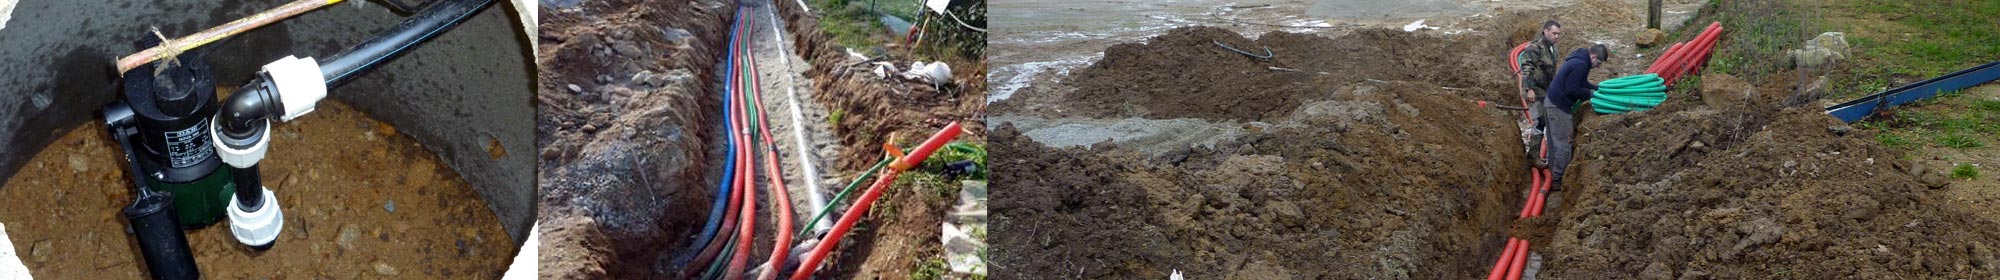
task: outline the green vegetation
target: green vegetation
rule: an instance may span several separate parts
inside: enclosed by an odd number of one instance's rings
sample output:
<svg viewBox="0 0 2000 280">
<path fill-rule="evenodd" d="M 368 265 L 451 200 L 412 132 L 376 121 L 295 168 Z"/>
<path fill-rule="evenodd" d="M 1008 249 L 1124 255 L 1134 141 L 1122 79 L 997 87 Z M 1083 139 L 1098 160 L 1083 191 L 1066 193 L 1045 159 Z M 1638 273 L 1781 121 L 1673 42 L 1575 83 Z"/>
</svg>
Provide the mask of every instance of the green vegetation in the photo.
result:
<svg viewBox="0 0 2000 280">
<path fill-rule="evenodd" d="M 1961 163 L 1955 166 L 1948 177 L 1955 179 L 1975 179 L 1979 176 L 1977 168 L 1971 164 Z"/>
<path fill-rule="evenodd" d="M 844 117 L 845 110 L 840 109 L 836 108 L 832 109 L 827 118 L 827 120 L 829 127 L 838 127 Z"/>
<path fill-rule="evenodd" d="M 2000 35 L 2000 31 L 1993 28 L 1996 23 L 1991 15 L 2000 14 L 2000 1 L 1906 0 L 1865 0 L 1837 2 L 1829 6 L 1835 17 L 1851 18 L 1836 28 L 1847 30 L 1852 52 L 1850 72 L 1846 78 L 1833 81 L 1834 97 L 1857 97 L 1899 85 L 1890 81 L 1913 82 L 2000 59 Z"/>
<path fill-rule="evenodd" d="M 820 27 L 835 42 L 843 46 L 866 52 L 882 53 L 886 51 L 885 46 L 902 42 L 906 34 L 894 34 L 882 21 L 884 16 L 896 17 L 926 31 L 916 52 L 908 53 L 924 60 L 938 60 L 949 58 L 980 60 L 984 58 L 985 32 L 966 28 L 958 22 L 982 29 L 986 27 L 985 0 L 958 0 L 949 5 L 950 16 L 941 16 L 927 11 L 919 0 L 815 0 L 811 3 L 819 14 Z"/>
<path fill-rule="evenodd" d="M 1777 62 L 1785 60 L 1787 50 L 1801 47 L 1804 41 L 1827 30 L 1819 30 L 1820 22 L 1807 15 L 1808 10 L 1788 1 L 1710 1 L 1703 11 L 1710 18 L 1691 21 L 1677 32 L 1676 41 L 1692 40 L 1709 22 L 1720 22 L 1725 30 L 1724 37 L 1717 42 L 1713 55 L 1703 72 L 1726 73 L 1748 81 L 1755 81 L 1784 70 L 1787 65 Z"/>
<path fill-rule="evenodd" d="M 1983 147 L 1984 145 L 1983 141 L 1977 140 L 1963 134 L 1952 133 L 1936 138 L 1938 143 L 1939 144 L 1946 147 L 1957 148 L 1972 148 Z"/>
<path fill-rule="evenodd" d="M 1892 148 L 1908 149 L 1916 147 L 1916 143 L 1909 140 L 1895 133 L 1884 131 L 1876 135 L 1877 142 L 1884 146 Z"/>
<path fill-rule="evenodd" d="M 909 278 L 918 280 L 931 279 L 941 279 L 950 272 L 946 260 L 942 257 L 934 257 L 918 264 L 910 272 Z"/>
</svg>

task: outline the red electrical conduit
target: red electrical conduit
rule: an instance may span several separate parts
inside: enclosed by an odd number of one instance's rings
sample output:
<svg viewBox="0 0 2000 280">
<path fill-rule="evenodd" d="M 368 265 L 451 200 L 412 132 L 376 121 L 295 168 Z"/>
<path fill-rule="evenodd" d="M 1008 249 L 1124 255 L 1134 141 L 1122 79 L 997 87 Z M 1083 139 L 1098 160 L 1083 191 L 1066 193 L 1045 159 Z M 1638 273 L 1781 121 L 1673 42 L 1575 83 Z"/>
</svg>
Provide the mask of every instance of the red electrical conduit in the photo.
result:
<svg viewBox="0 0 2000 280">
<path fill-rule="evenodd" d="M 754 233 L 756 222 L 756 196 L 754 188 L 754 171 L 738 173 L 744 197 L 739 219 L 744 226 L 739 228 L 736 251 L 729 264 L 723 278 L 731 280 L 741 279 L 753 247 Z M 733 132 L 749 147 L 754 147 L 749 138 L 750 130 L 748 126 L 747 114 L 738 114 L 737 122 L 744 125 L 736 126 L 744 129 Z M 739 170 L 753 170 L 755 157 L 751 153 L 751 149 L 739 149 Z M 738 96 L 731 101 L 736 104 L 734 108 L 745 108 L 749 103 L 742 98 Z M 731 81 L 741 88 L 743 75 L 739 73 L 732 73 Z M 741 44 L 730 49 L 734 56 L 742 56 Z M 747 25 L 739 25 L 739 34 L 746 34 Z"/>
<path fill-rule="evenodd" d="M 1650 64 L 1648 69 L 1645 73 L 1652 73 L 1651 68 L 1662 63 L 1667 60 L 1667 56 L 1675 52 L 1683 47 L 1684 43 L 1676 42 L 1668 49 L 1664 52 L 1657 56 L 1655 61 Z"/>
<path fill-rule="evenodd" d="M 1723 30 L 1718 21 L 1710 25 L 1709 30 L 1697 38 L 1699 44 L 1694 53 L 1689 54 L 1687 58 L 1678 66 L 1677 72 L 1673 78 L 1665 80 L 1669 86 L 1679 78 L 1691 73 L 1700 64 L 1706 61 L 1707 57 L 1712 53 L 1714 46 Z"/>
<path fill-rule="evenodd" d="M 1695 64 L 1699 64 L 1711 53 L 1715 42 L 1722 32 L 1722 28 L 1718 22 L 1713 22 L 1707 27 L 1694 39 L 1688 43 L 1689 47 L 1685 50 L 1677 53 L 1671 63 L 1664 65 L 1656 65 L 1658 73 L 1662 74 L 1665 84 L 1669 86 L 1689 72 Z"/>
<path fill-rule="evenodd" d="M 1510 237 L 1498 259 L 1489 274 L 1487 280 L 1518 280 L 1524 271 L 1529 245 L 1527 240 Z M 1539 216 L 1546 201 L 1546 193 L 1552 179 L 1551 171 L 1544 168 L 1531 168 L 1531 184 L 1529 197 L 1521 213 L 1518 217 L 1523 219 Z M 1521 44 L 1509 51 L 1510 68 L 1514 70 L 1516 74 L 1517 87 L 1525 87 L 1520 81 L 1520 70 L 1518 62 L 1519 53 L 1523 51 L 1532 42 Z M 1540 151 L 1542 157 L 1546 157 L 1548 141 L 1544 139 L 1538 144 L 1544 147 Z M 1527 98 L 1523 96 L 1522 101 L 1524 106 L 1534 106 L 1529 103 Z M 1524 117 L 1533 120 L 1532 116 L 1524 112 Z"/>
<path fill-rule="evenodd" d="M 824 241 L 816 245 L 791 276 L 792 280 L 807 280 L 833 248 L 837 246 L 847 231 L 851 229 L 858 220 L 866 215 L 873 202 L 880 197 L 887 186 L 892 184 L 901 172 L 916 166 L 945 144 L 960 134 L 962 130 L 960 123 L 954 121 L 925 141 L 907 155 L 894 161 L 877 179 L 848 209 L 826 235 Z"/>
<path fill-rule="evenodd" d="M 683 275 L 687 278 L 691 279 L 702 273 L 701 267 L 707 267 L 711 261 L 716 261 L 729 238 L 713 238 L 696 257 L 697 258 L 686 267 L 698 269 L 685 269 Z M 718 232 L 719 236 L 735 230 L 737 219 L 731 217 L 740 217 L 742 195 L 740 181 L 736 178 L 723 178 L 729 180 L 732 190 L 729 196 L 727 211 L 723 219 L 723 224 Z M 738 147 L 750 148 L 747 144 L 742 142 L 735 130 L 726 128 L 725 132 L 730 142 Z M 738 117 L 742 110 L 731 110 L 726 117 L 729 127 L 740 127 Z M 742 169 L 741 152 L 727 156 L 738 157 L 737 170 L 745 170 L 741 173 L 754 172 L 747 169 Z M 725 106 L 736 108 L 734 95 L 725 95 Z M 732 46 L 729 55 L 729 59 L 726 63 L 733 63 L 736 58 L 735 47 Z M 740 36 L 741 27 L 731 29 Z M 736 76 L 735 70 L 725 75 Z M 739 41 L 731 44 L 741 44 Z M 741 22 L 735 23 L 740 26 Z"/>
<path fill-rule="evenodd" d="M 771 280 L 777 276 L 776 270 L 782 267 L 791 245 L 793 226 L 792 207 L 787 188 L 783 181 L 783 176 L 780 168 L 777 147 L 772 139 L 774 135 L 769 131 L 767 116 L 762 113 L 761 77 L 753 74 L 750 79 L 752 100 L 756 110 L 758 131 L 763 135 L 762 140 L 766 147 L 766 166 L 768 179 L 771 181 L 769 190 L 772 194 L 772 204 L 779 208 L 775 210 L 777 228 L 773 251 L 767 262 L 769 268 L 761 272 L 757 279 Z M 748 59 L 750 73 L 756 73 L 757 63 L 755 56 L 751 55 Z"/>
<path fill-rule="evenodd" d="M 1676 61 L 1662 67 L 1660 71 L 1663 72 L 1663 78 L 1666 84 L 1670 85 L 1685 73 L 1685 66 L 1689 64 L 1706 49 L 1707 39 L 1716 27 L 1712 25 L 1705 29 L 1695 38 L 1687 43 L 1693 46 L 1689 50 L 1676 57 Z"/>
</svg>

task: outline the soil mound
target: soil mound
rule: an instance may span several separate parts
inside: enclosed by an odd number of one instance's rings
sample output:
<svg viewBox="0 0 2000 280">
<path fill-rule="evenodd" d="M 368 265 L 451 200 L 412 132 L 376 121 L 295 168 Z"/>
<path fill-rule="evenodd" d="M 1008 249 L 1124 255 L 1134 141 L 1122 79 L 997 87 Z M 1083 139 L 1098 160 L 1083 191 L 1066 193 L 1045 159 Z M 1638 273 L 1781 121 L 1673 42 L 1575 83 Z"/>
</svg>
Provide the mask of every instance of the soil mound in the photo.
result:
<svg viewBox="0 0 2000 280">
<path fill-rule="evenodd" d="M 1002 125 L 992 133 L 993 156 L 1004 164 L 994 165 L 996 191 L 994 230 L 1011 234 L 994 235 L 994 258 L 996 279 L 1033 275 L 1060 278 L 1162 278 L 1176 269 L 1196 279 L 1391 278 L 1449 278 L 1480 273 L 1493 257 L 1466 252 L 1499 252 L 1501 235 L 1520 205 L 1527 167 L 1508 111 L 1474 109 L 1472 102 L 1431 84 L 1365 82 L 1333 90 L 1325 100 L 1310 101 L 1285 123 L 1255 127 L 1245 136 L 1212 149 L 1199 147 L 1153 159 L 1111 144 L 1055 149 L 1036 144 L 1010 125 Z"/>
<path fill-rule="evenodd" d="M 1119 44 L 1108 48 L 1099 62 L 1078 71 L 1069 84 L 1077 89 L 1062 100 L 1075 116 L 1095 118 L 1137 116 L 1152 118 L 1201 118 L 1219 120 L 1265 120 L 1289 115 L 1301 101 L 1331 97 L 1330 86 L 1363 79 L 1394 81 L 1420 81 L 1445 87 L 1487 89 L 1474 92 L 1473 97 L 1500 100 L 1511 87 L 1501 55 L 1468 54 L 1467 50 L 1505 50 L 1500 40 L 1474 36 L 1437 36 L 1370 28 L 1335 38 L 1280 32 L 1266 33 L 1253 40 L 1219 27 L 1196 26 L 1173 29 L 1146 42 Z M 1229 47 L 1262 57 L 1268 48 L 1271 58 L 1263 59 L 1232 51 Z"/>
<path fill-rule="evenodd" d="M 1706 105 L 1689 94 L 1648 112 L 1602 116 L 1584 121 L 1572 183 L 1565 183 L 1567 207 L 1553 211 L 1561 218 L 1553 237 L 1543 275 L 1561 278 L 1626 278 L 1636 275 L 1647 279 L 1827 278 L 1992 278 L 1996 267 L 1994 247 L 2000 227 L 1945 204 L 1942 179 L 1876 144 L 1872 133 L 1848 127 L 1814 107 L 1778 107 L 1782 95 L 1761 95 L 1720 109 Z M 1790 91 L 1782 89 L 1761 89 L 1766 93 Z"/>
</svg>

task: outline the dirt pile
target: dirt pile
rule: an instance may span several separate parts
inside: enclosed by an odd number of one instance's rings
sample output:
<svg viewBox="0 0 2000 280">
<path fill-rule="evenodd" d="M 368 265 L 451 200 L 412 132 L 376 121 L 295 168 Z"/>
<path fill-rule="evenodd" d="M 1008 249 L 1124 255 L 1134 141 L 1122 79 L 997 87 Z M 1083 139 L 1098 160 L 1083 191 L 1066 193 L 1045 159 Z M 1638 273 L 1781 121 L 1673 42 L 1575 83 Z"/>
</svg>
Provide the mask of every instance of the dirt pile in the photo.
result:
<svg viewBox="0 0 2000 280">
<path fill-rule="evenodd" d="M 1544 276 L 1567 278 L 1727 279 L 1744 278 L 1992 278 L 1996 269 L 1994 242 L 2000 239 L 2000 227 L 1944 203 L 1945 182 L 1935 173 L 1900 159 L 1897 154 L 1874 143 L 1874 133 L 1850 128 L 1812 107 L 1779 107 L 1785 88 L 1761 88 L 1753 98 L 1713 108 L 1694 98 L 1698 93 L 1671 99 L 1658 109 L 1635 114 L 1599 116 L 1584 121 L 1573 178 L 1563 194 L 1569 206 L 1552 212 L 1560 217 L 1547 253 Z M 1791 85 L 1782 81 L 1763 81 L 1768 85 Z"/>
<path fill-rule="evenodd" d="M 1356 80 L 1419 81 L 1445 87 L 1489 89 L 1511 88 L 1502 56 L 1468 52 L 1465 50 L 1503 50 L 1509 47 L 1484 36 L 1440 36 L 1371 28 L 1331 39 L 1315 35 L 1278 32 L 1266 33 L 1253 40 L 1219 27 L 1189 27 L 1175 29 L 1142 43 L 1126 43 L 1109 47 L 1100 61 L 1077 72 L 1068 85 L 1077 89 L 1060 101 L 1070 108 L 1057 116 L 1087 117 L 1140 116 L 1151 118 L 1202 118 L 1220 120 L 1265 120 L 1290 115 L 1292 108 L 1303 101 L 1330 97 L 1330 87 Z M 1509 101 L 1497 93 L 1509 91 L 1481 91 L 1473 97 Z M 1261 56 L 1267 47 L 1272 59 L 1259 59 L 1226 49 L 1221 45 Z"/>
<path fill-rule="evenodd" d="M 686 209 L 707 209 L 714 192 L 702 175 L 710 173 L 712 141 L 719 141 L 718 96 L 711 95 L 718 50 L 723 49 L 725 27 L 734 8 L 722 0 L 616 0 L 583 2 L 574 8 L 550 10 L 543 25 L 540 35 L 538 100 L 537 143 L 541 148 L 538 175 L 541 193 L 539 219 L 544 223 L 540 270 L 547 279 L 655 278 L 677 271 L 662 271 L 661 260 L 682 252 L 667 252 L 665 248 L 681 248 L 706 219 L 705 211 L 682 211 Z"/>
<path fill-rule="evenodd" d="M 1398 82 L 1360 82 L 1329 93 L 1325 100 L 1308 101 L 1288 121 L 1267 127 L 1258 126 L 1245 136 L 1212 149 L 1196 147 L 1152 161 L 1135 152 L 1106 143 L 1087 148 L 1051 149 L 1027 139 L 1010 125 L 1001 124 L 991 139 L 995 164 L 996 197 L 994 231 L 1012 233 L 994 236 L 995 278 L 1037 275 L 1065 278 L 1160 278 L 1177 269 L 1196 279 L 1389 278 L 1449 278 L 1480 273 L 1498 251 L 1502 234 L 1522 200 L 1519 192 L 1527 184 L 1526 167 L 1508 111 L 1474 109 L 1472 102 L 1431 84 Z"/>
</svg>

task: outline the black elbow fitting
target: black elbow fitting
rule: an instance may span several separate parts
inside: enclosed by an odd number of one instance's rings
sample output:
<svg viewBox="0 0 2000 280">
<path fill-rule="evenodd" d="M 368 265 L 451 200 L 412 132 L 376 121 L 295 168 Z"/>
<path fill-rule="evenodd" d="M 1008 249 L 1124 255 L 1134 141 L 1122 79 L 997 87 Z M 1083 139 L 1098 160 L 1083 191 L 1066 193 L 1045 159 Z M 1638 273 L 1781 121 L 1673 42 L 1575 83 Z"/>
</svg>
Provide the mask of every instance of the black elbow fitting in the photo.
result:
<svg viewBox="0 0 2000 280">
<path fill-rule="evenodd" d="M 282 112 L 283 108 L 268 78 L 260 78 L 240 88 L 235 93 L 224 100 L 217 115 L 217 130 L 221 134 L 219 138 L 223 144 L 236 149 L 246 149 L 256 145 L 265 132 L 266 125 L 271 117 Z"/>
</svg>

